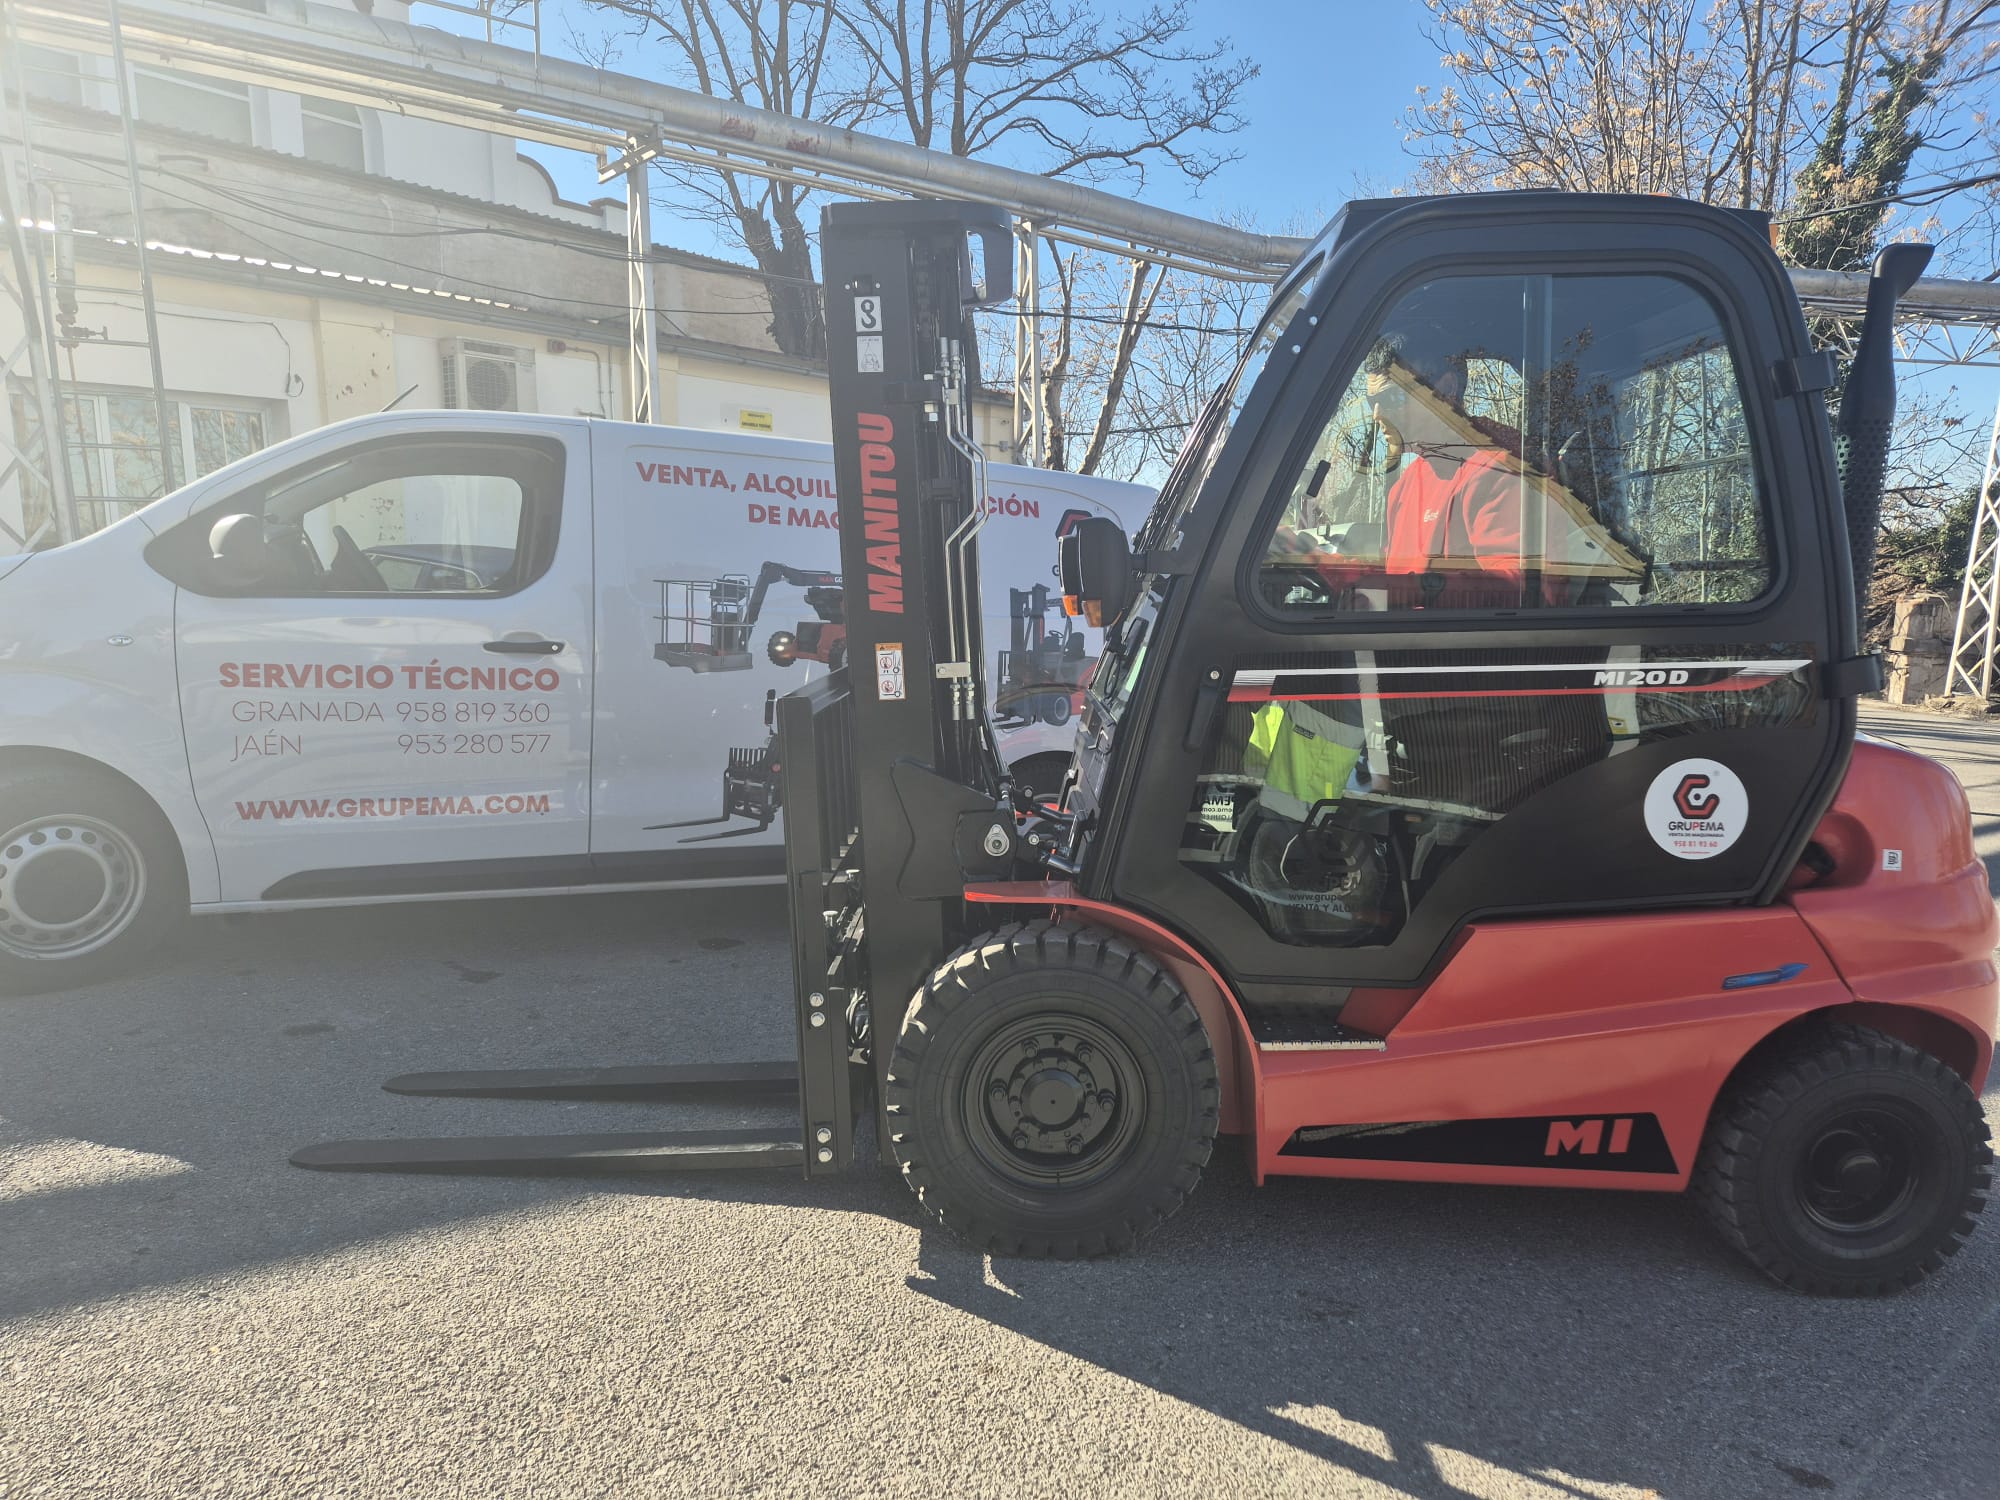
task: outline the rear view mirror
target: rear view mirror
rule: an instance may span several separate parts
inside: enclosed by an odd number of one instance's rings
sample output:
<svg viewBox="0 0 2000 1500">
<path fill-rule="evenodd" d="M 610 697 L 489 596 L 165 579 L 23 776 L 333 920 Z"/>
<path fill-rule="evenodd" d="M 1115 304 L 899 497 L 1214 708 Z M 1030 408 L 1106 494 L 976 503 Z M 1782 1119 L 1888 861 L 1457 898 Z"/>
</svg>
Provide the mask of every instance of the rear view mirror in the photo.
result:
<svg viewBox="0 0 2000 1500">
<path fill-rule="evenodd" d="M 267 581 L 273 570 L 273 559 L 261 517 L 248 514 L 232 514 L 216 522 L 209 532 L 209 550 L 216 565 L 215 572 L 225 581 L 241 585 L 254 585 Z"/>
<path fill-rule="evenodd" d="M 1065 615 L 1083 617 L 1089 626 L 1102 627 L 1117 618 L 1131 601 L 1135 586 L 1134 563 L 1124 531 L 1118 522 L 1101 516 L 1077 520 L 1060 538 L 1058 570 Z"/>
</svg>

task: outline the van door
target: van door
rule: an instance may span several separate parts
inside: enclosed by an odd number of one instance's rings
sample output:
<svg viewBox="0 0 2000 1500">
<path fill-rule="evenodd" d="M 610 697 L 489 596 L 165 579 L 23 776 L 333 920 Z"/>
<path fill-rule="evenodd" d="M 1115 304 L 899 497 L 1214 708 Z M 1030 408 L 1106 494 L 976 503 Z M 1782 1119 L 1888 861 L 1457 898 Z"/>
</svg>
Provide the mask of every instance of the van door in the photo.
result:
<svg viewBox="0 0 2000 1500">
<path fill-rule="evenodd" d="M 205 506 L 155 548 L 178 583 L 176 650 L 190 772 L 217 850 L 224 901 L 322 899 L 575 884 L 587 877 L 592 639 L 588 429 L 579 423 L 524 422 L 499 430 L 395 427 L 254 479 Z M 208 553 L 211 528 L 231 514 L 252 517 L 253 555 L 226 571 Z"/>
<path fill-rule="evenodd" d="M 773 775 L 759 761 L 768 737 L 762 710 L 769 695 L 783 695 L 843 661 L 838 542 L 830 446 L 791 440 L 607 423 L 596 428 L 597 558 L 598 700 L 592 819 L 592 857 L 603 878 L 716 879 L 777 876 L 784 867 Z"/>
</svg>

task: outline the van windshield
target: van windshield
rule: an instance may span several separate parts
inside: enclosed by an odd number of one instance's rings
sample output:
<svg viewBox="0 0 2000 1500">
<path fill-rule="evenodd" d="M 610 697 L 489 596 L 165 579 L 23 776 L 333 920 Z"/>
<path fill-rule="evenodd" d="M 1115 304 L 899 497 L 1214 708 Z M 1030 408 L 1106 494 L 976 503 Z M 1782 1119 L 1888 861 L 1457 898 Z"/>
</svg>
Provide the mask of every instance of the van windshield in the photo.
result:
<svg viewBox="0 0 2000 1500">
<path fill-rule="evenodd" d="M 1247 399 L 1278 340 L 1310 296 L 1323 260 L 1316 256 L 1299 268 L 1276 294 L 1249 340 L 1230 378 L 1217 390 L 1191 429 L 1174 467 L 1138 539 L 1138 551 L 1176 549 L 1185 523 L 1199 497 Z"/>
</svg>

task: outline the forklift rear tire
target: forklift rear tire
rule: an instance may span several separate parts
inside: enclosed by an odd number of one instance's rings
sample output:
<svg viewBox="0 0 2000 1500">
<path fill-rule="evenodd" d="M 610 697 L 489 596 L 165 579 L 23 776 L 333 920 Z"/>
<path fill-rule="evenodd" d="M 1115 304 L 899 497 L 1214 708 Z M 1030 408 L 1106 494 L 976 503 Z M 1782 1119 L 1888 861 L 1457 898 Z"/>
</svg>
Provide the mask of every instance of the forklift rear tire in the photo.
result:
<svg viewBox="0 0 2000 1500">
<path fill-rule="evenodd" d="M 1065 1259 L 1103 1255 L 1128 1248 L 1175 1212 L 1198 1181 L 1217 1134 L 1220 1091 L 1216 1060 L 1200 1018 L 1182 987 L 1153 960 L 1105 930 L 1043 921 L 1009 926 L 976 940 L 935 969 L 906 1016 L 884 1082 L 890 1146 L 906 1181 L 933 1217 L 970 1243 L 995 1253 Z"/>
<path fill-rule="evenodd" d="M 1692 1187 L 1725 1239 L 1773 1279 L 1800 1291 L 1833 1296 L 1882 1296 L 1914 1285 L 1942 1266 L 1972 1231 L 1991 1184 L 1993 1158 L 1981 1104 L 1962 1078 L 1936 1057 L 1872 1029 L 1849 1023 L 1817 1028 L 1734 1084 L 1719 1104 L 1698 1162 Z"/>
<path fill-rule="evenodd" d="M 31 994 L 80 986 L 121 970 L 152 949 L 188 910 L 186 871 L 176 837 L 160 811 L 137 789 L 109 777 L 62 767 L 39 767 L 0 774 L 0 994 Z"/>
</svg>

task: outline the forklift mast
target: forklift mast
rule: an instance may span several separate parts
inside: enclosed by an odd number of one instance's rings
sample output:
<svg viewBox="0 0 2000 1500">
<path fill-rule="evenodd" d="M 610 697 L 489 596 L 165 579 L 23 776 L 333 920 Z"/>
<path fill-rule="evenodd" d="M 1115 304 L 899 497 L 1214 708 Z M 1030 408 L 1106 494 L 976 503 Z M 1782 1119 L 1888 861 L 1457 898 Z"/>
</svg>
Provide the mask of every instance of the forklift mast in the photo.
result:
<svg viewBox="0 0 2000 1500">
<path fill-rule="evenodd" d="M 866 906 L 866 969 L 876 1035 L 895 1035 L 904 1001 L 963 935 L 962 883 L 1009 870 L 1015 836 L 978 671 L 983 651 L 976 539 L 984 514 L 984 454 L 974 433 L 971 399 L 979 380 L 973 309 L 1011 296 L 1011 219 L 999 206 L 923 201 L 832 205 L 822 221 L 831 408 L 848 642 L 851 745 L 847 747 L 861 832 L 857 871 Z M 982 246 L 985 280 L 975 281 L 969 245 Z"/>
</svg>

